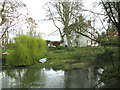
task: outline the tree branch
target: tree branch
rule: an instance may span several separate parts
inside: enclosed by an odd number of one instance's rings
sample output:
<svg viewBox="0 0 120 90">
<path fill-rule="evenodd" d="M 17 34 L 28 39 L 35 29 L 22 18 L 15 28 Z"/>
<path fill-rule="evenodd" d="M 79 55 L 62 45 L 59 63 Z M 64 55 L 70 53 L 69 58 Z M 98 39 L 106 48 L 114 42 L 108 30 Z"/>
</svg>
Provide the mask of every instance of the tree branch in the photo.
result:
<svg viewBox="0 0 120 90">
<path fill-rule="evenodd" d="M 115 24 L 117 25 L 117 21 L 116 21 L 114 16 L 112 10 L 110 3 L 111 2 L 107 2 L 109 6 L 111 14 Z"/>
<path fill-rule="evenodd" d="M 74 30 L 75 32 L 84 36 L 90 39 L 99 43 L 101 42 L 97 39 L 94 39 L 85 34 L 82 33 L 76 30 Z"/>
<path fill-rule="evenodd" d="M 82 9 L 82 11 L 87 11 L 98 15 L 102 15 L 106 16 L 107 15 L 103 14 L 91 11 L 92 10 Z"/>
<path fill-rule="evenodd" d="M 114 22 L 109 13 L 107 7 L 106 7 L 104 2 L 102 1 L 104 0 L 101 0 L 105 10 L 110 20 L 113 24 L 114 25 L 117 27 L 119 26 Z"/>
</svg>

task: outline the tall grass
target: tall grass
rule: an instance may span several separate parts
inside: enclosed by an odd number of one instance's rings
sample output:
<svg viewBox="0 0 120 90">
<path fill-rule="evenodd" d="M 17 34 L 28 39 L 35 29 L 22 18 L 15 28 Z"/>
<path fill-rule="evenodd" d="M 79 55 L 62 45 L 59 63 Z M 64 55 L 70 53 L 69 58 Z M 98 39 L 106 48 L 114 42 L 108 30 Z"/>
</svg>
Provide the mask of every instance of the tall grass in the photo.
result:
<svg viewBox="0 0 120 90">
<path fill-rule="evenodd" d="M 35 63 L 38 62 L 39 59 L 43 57 L 46 52 L 46 43 L 43 39 L 34 37 L 32 36 L 21 35 L 19 36 L 15 38 L 14 37 L 15 42 L 13 50 L 15 51 L 11 53 L 7 56 L 6 65 L 12 65 L 16 66 L 25 65 L 30 65 Z"/>
</svg>

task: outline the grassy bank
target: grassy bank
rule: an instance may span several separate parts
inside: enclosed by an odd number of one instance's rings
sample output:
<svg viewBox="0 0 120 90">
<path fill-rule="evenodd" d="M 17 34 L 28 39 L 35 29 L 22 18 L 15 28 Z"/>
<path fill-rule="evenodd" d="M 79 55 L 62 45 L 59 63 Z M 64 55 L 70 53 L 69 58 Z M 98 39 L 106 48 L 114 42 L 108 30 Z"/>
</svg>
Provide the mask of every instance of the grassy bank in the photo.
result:
<svg viewBox="0 0 120 90">
<path fill-rule="evenodd" d="M 35 64 L 28 67 L 44 68 L 47 67 L 45 68 L 49 68 L 51 67 L 55 69 L 68 70 L 77 69 L 84 68 L 88 66 L 88 61 L 92 60 L 94 57 L 93 52 L 91 50 L 94 48 L 73 48 L 73 50 L 71 51 L 67 51 L 67 48 L 58 48 L 60 49 L 52 48 L 48 48 L 47 50 L 47 54 L 45 56 L 47 59 L 48 60 L 44 63 L 39 63 L 39 61 L 38 59 L 38 63 Z M 10 53 L 8 55 L 14 52 L 12 51 L 14 50 L 8 50 L 10 49 L 5 50 L 5 49 L 2 51 L 3 53 L 6 52 Z M 3 66 L 6 60 L 7 55 L 3 55 L 2 62 L 3 60 Z M 97 50 L 96 48 L 95 50 Z"/>
<path fill-rule="evenodd" d="M 30 66 L 30 67 L 39 68 L 44 68 L 44 67 L 48 68 L 52 67 L 54 69 L 69 70 L 84 68 L 88 68 L 90 66 L 90 62 L 94 60 L 95 59 L 95 55 L 101 51 L 103 50 L 103 47 L 101 47 L 102 50 L 99 49 L 101 48 L 97 47 L 84 47 L 80 48 L 73 48 L 72 51 L 67 51 L 67 49 L 66 48 L 58 49 L 52 48 L 48 48 L 48 52 L 46 56 L 47 60 L 47 62 L 43 63 L 38 63 L 35 65 Z"/>
<path fill-rule="evenodd" d="M 58 70 L 70 70 L 83 68 L 87 67 L 87 62 L 81 62 L 83 63 L 79 62 L 75 62 L 75 60 L 51 60 L 49 61 L 48 61 L 44 63 L 38 63 L 34 65 L 33 65 L 29 67 L 36 68 L 52 68 Z"/>
<path fill-rule="evenodd" d="M 51 67 L 55 69 L 67 70 L 78 69 L 82 68 L 86 68 L 90 66 L 92 61 L 96 60 L 96 56 L 98 53 L 102 53 L 104 52 L 104 48 L 102 47 L 85 47 L 73 48 L 72 51 L 67 51 L 67 48 L 63 47 L 65 48 L 61 47 L 63 48 L 48 48 L 47 50 L 47 54 L 44 56 L 48 59 L 47 60 L 45 63 L 41 63 L 40 64 L 38 59 L 37 61 L 38 63 L 35 64 L 28 67 L 41 68 L 49 68 Z M 6 50 L 1 51 L 4 52 L 8 51 L 8 53 L 12 53 L 14 51 Z M 115 47 L 107 47 L 113 50 L 117 48 Z M 6 56 L 3 56 L 3 63 L 5 63 L 5 60 Z"/>
</svg>

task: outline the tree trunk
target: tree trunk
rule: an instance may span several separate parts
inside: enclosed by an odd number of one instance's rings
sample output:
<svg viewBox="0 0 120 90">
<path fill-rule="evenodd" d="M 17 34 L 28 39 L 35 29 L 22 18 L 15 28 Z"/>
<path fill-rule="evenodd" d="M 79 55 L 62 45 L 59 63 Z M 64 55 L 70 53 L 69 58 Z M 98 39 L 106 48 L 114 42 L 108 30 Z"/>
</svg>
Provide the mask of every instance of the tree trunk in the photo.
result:
<svg viewBox="0 0 120 90">
<path fill-rule="evenodd" d="M 4 35 L 2 38 L 2 49 L 4 45 Z"/>
<path fill-rule="evenodd" d="M 5 38 L 4 45 L 4 49 L 6 49 L 6 39 L 7 41 L 6 37 L 7 39 L 7 34 L 5 32 Z"/>
<path fill-rule="evenodd" d="M 1 38 L 0 40 L 0 50 L 2 45 L 1 42 Z"/>
<path fill-rule="evenodd" d="M 67 36 L 67 40 L 68 48 L 69 52 L 72 48 L 71 41 L 71 38 L 69 34 Z"/>
<path fill-rule="evenodd" d="M 69 52 L 72 48 L 71 39 L 71 37 L 69 33 L 68 29 L 65 30 L 66 34 L 67 42 L 68 48 L 68 50 Z"/>
<path fill-rule="evenodd" d="M 9 36 L 9 32 L 7 30 L 7 37 L 6 44 L 8 49 L 8 45 L 9 41 L 8 43 Z"/>
</svg>

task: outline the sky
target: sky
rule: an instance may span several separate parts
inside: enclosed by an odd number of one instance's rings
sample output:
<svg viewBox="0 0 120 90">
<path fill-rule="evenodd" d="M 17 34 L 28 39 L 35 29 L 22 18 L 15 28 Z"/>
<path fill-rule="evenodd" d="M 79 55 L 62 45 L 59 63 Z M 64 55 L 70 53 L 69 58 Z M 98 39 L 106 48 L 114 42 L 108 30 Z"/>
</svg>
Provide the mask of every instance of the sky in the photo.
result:
<svg viewBox="0 0 120 90">
<path fill-rule="evenodd" d="M 54 25 L 52 21 L 44 21 L 42 20 L 46 19 L 46 13 L 44 9 L 43 8 L 43 4 L 44 6 L 46 2 L 51 0 L 23 0 L 23 2 L 27 5 L 28 9 L 30 12 L 32 18 L 35 19 L 39 26 L 39 27 L 38 31 L 40 32 L 43 39 L 55 41 L 60 41 L 60 37 L 59 32 L 58 32 L 53 35 L 48 35 L 50 34 L 56 30 L 58 29 L 54 26 Z M 92 3 L 97 1 L 95 0 L 83 0 L 85 10 L 86 9 L 93 10 L 97 12 L 100 11 L 100 7 L 96 8 L 91 7 L 93 6 Z M 86 12 L 86 16 L 89 21 L 89 19 L 93 20 L 95 18 L 89 17 L 89 14 L 91 13 Z M 96 23 L 95 28 L 99 28 L 100 24 L 98 23 L 101 23 L 97 21 L 97 20 L 96 18 L 97 24 Z M 93 26 L 93 23 L 92 24 Z"/>
<path fill-rule="evenodd" d="M 32 17 L 33 18 L 35 19 L 39 26 L 38 32 L 39 31 L 40 32 L 43 39 L 47 40 L 56 41 L 60 41 L 60 37 L 59 32 L 57 32 L 52 35 L 50 35 L 51 33 L 57 30 L 57 29 L 54 25 L 52 21 L 47 21 L 49 20 L 45 21 L 43 20 L 46 19 L 46 12 L 44 8 L 43 8 L 46 3 L 47 2 L 51 0 L 23 0 L 27 6 L 29 10 Z"/>
</svg>

